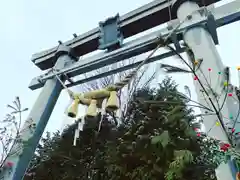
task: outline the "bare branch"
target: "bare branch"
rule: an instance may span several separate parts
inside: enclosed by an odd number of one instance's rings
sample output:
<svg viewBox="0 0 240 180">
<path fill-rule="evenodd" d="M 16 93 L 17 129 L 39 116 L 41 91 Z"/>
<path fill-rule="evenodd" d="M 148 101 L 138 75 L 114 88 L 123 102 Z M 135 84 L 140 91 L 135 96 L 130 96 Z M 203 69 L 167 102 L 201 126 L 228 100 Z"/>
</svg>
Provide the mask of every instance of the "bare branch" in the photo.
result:
<svg viewBox="0 0 240 180">
<path fill-rule="evenodd" d="M 4 119 L 4 120 L 1 121 L 2 128 L 0 128 L 0 145 L 2 149 L 2 153 L 0 159 L 0 166 L 1 168 L 4 166 L 5 162 L 9 156 L 11 156 L 14 154 L 18 153 L 20 150 L 20 148 L 16 148 L 22 143 L 20 139 L 19 140 L 20 134 L 20 130 L 22 118 L 22 112 L 24 112 L 28 110 L 28 108 L 21 109 L 21 104 L 19 96 L 18 98 L 17 96 L 15 100 L 14 100 L 12 105 L 8 105 L 6 106 L 13 110 L 12 112 L 8 113 Z M 15 118 L 18 117 L 18 120 Z"/>
</svg>

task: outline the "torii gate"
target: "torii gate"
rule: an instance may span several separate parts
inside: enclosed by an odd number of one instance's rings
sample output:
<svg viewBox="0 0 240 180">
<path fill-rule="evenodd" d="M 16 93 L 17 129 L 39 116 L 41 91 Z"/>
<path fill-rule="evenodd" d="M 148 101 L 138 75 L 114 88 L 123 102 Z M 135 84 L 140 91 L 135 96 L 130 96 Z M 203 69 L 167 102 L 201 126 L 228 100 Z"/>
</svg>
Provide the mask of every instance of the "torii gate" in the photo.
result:
<svg viewBox="0 0 240 180">
<path fill-rule="evenodd" d="M 79 36 L 75 35 L 73 39 L 63 43 L 59 42 L 58 46 L 43 52 L 32 55 L 32 62 L 42 70 L 54 68 L 57 72 L 49 72 L 33 79 L 28 87 L 33 90 L 43 87 L 41 92 L 36 102 L 31 111 L 27 120 L 31 120 L 37 125 L 33 132 L 29 131 L 23 131 L 21 139 L 29 142 L 29 146 L 20 146 L 22 150 L 21 154 L 11 156 L 7 159 L 14 163 L 12 173 L 8 173 L 4 174 L 4 180 L 20 180 L 22 179 L 37 146 L 57 100 L 62 89 L 62 85 L 56 77 L 56 74 L 61 77 L 63 82 L 68 79 L 69 83 L 65 86 L 70 87 L 125 70 L 136 67 L 139 63 L 135 63 L 94 76 L 87 79 L 72 82 L 70 78 L 105 66 L 149 51 L 154 49 L 156 45 L 156 39 L 160 36 L 163 38 L 168 36 L 171 30 L 176 30 L 171 35 L 171 39 L 179 53 L 184 52 L 184 50 L 179 43 L 180 40 L 184 40 L 195 54 L 196 59 L 202 59 L 202 72 L 198 74 L 198 78 L 205 82 L 204 74 L 208 73 L 208 67 L 214 67 L 213 72 L 222 72 L 225 68 L 214 45 L 218 43 L 216 28 L 223 26 L 236 21 L 240 19 L 240 1 L 236 0 L 232 2 L 217 8 L 213 8 L 213 3 L 221 0 L 209 0 L 204 2 L 197 0 L 156 0 L 148 4 L 126 14 L 121 17 L 117 16 L 110 18 L 103 22 L 99 23 L 99 27 Z M 219 166 L 218 180 L 226 180 L 235 179 L 236 169 L 229 170 L 233 166 L 231 164 Z M 168 27 L 154 32 L 136 39 L 124 44 L 124 39 L 144 31 L 162 24 L 168 22 Z M 226 115 L 232 114 L 236 116 L 236 107 L 233 107 L 230 99 L 225 102 L 224 98 L 220 98 L 219 102 L 224 104 L 222 111 Z M 217 135 L 218 138 L 224 141 L 228 141 L 227 136 L 221 125 L 211 131 L 209 135 L 212 136 Z M 107 50 L 102 53 L 78 61 L 78 57 L 98 49 Z M 167 52 L 150 58 L 147 62 L 148 63 L 174 55 L 174 52 Z M 220 93 L 222 88 L 216 73 L 212 73 L 212 85 L 217 87 L 216 92 Z M 203 119 L 207 130 L 209 130 L 216 118 L 216 115 L 211 115 Z M 195 81 L 199 102 L 207 106 L 207 102 L 202 95 L 200 86 Z M 169 22 L 169 8 L 171 8 L 171 15 L 173 20 Z M 26 121 L 23 128 L 29 127 Z M 213 97 L 214 94 L 209 93 L 209 97 Z M 240 126 L 234 128 L 240 130 Z"/>
</svg>

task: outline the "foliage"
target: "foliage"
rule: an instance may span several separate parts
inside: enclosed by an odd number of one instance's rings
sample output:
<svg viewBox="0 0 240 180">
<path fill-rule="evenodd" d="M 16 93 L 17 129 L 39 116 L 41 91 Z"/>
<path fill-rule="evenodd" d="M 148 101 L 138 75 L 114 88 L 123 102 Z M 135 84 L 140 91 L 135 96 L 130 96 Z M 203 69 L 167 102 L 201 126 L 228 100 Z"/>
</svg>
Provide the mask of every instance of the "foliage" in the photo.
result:
<svg viewBox="0 0 240 180">
<path fill-rule="evenodd" d="M 102 124 L 101 131 L 97 133 L 97 126 L 100 119 L 101 115 L 94 121 L 88 120 L 84 130 L 80 133 L 80 137 L 76 146 L 72 146 L 74 131 L 78 123 L 71 126 L 64 131 L 62 135 L 56 133 L 51 139 L 50 135 L 43 139 L 42 145 L 38 147 L 37 152 L 25 177 L 26 180 L 31 179 L 41 180 L 50 179 L 69 179 L 116 180 L 134 179 L 145 180 L 163 179 L 170 180 L 201 180 L 216 179 L 214 169 L 227 157 L 226 152 L 220 150 L 216 140 L 210 139 L 203 135 L 199 137 L 194 130 L 196 124 L 191 109 L 187 108 L 177 90 L 177 86 L 169 79 L 165 79 L 156 90 L 147 88 L 139 89 L 135 92 L 128 106 L 127 112 L 119 126 L 116 126 L 111 117 L 106 115 Z M 163 102 L 174 102 L 173 104 Z M 89 122 L 93 123 L 89 127 Z"/>
</svg>

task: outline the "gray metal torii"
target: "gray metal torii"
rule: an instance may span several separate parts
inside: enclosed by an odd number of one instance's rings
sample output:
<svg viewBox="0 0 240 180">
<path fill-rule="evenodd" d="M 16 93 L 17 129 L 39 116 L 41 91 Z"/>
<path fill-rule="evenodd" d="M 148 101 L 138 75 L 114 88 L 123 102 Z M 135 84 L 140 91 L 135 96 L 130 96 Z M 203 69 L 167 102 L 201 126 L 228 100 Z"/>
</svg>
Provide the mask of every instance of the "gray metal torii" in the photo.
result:
<svg viewBox="0 0 240 180">
<path fill-rule="evenodd" d="M 77 37 L 52 49 L 33 55 L 32 60 L 40 69 L 44 70 L 52 68 L 57 69 L 64 82 L 68 78 L 94 70 L 109 64 L 117 62 L 143 53 L 152 50 L 156 45 L 155 39 L 160 35 L 165 38 L 171 29 L 188 17 L 188 20 L 181 24 L 172 40 L 179 52 L 185 51 L 179 46 L 178 41 L 184 39 L 187 44 L 192 48 L 197 58 L 206 59 L 210 59 L 211 63 L 208 61 L 203 63 L 204 70 L 211 66 L 216 67 L 216 71 L 223 71 L 223 66 L 215 47 L 218 42 L 216 28 L 223 26 L 236 21 L 240 19 L 240 0 L 229 3 L 218 8 L 209 5 L 217 1 L 211 0 L 207 1 L 205 5 L 208 5 L 207 10 L 212 13 L 206 13 L 206 9 L 200 8 L 197 3 L 201 6 L 204 6 L 197 0 L 180 0 L 176 1 L 160 0 L 156 0 L 129 13 L 121 17 L 117 16 L 100 23 L 100 28 L 96 28 L 85 34 Z M 54 77 L 55 75 L 50 72 L 39 77 L 34 78 L 29 86 L 32 90 L 43 87 L 42 91 L 30 113 L 27 120 L 31 120 L 36 124 L 36 128 L 32 133 L 29 131 L 24 131 L 21 135 L 22 140 L 27 141 L 29 146 L 22 146 L 18 144 L 13 148 L 22 148 L 20 154 L 10 156 L 8 160 L 14 162 L 13 171 L 9 174 L 4 174 L 5 179 L 9 179 L 18 180 L 22 179 L 51 114 L 62 88 L 60 82 Z M 167 22 L 169 17 L 168 10 L 169 2 L 173 4 L 172 9 L 172 16 L 175 20 L 171 21 L 168 28 L 155 32 L 124 44 L 123 39 L 134 35 L 161 24 Z M 135 67 L 136 63 L 118 69 L 89 78 L 89 79 L 67 84 L 68 87 L 85 82 L 121 71 Z M 224 165 L 220 168 L 220 172 L 217 178 L 223 180 L 228 179 L 233 179 L 229 165 Z M 77 61 L 77 57 L 88 53 L 98 49 L 106 49 L 109 50 L 98 55 Z M 225 132 L 220 127 L 212 132 L 219 135 L 222 140 L 227 140 Z M 158 56 L 152 57 L 149 62 L 151 62 L 174 55 L 170 52 Z M 207 104 L 202 99 L 199 90 L 198 84 L 196 84 L 199 101 L 204 104 Z M 213 122 L 211 117 L 204 121 L 207 129 L 210 128 L 209 121 Z M 228 115 L 230 110 L 227 105 L 224 109 Z M 23 128 L 27 128 L 29 124 L 25 123 Z M 198 77 L 204 80 L 200 73 Z M 200 36 L 200 38 L 196 40 L 195 36 Z M 211 83 L 218 85 L 217 81 Z"/>
</svg>

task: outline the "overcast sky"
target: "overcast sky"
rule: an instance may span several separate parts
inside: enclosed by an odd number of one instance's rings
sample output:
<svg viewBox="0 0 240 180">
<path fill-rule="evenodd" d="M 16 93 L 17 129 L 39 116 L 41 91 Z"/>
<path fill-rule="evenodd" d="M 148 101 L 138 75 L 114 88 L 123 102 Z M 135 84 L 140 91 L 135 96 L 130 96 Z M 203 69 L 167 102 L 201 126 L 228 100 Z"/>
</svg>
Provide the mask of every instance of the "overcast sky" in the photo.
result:
<svg viewBox="0 0 240 180">
<path fill-rule="evenodd" d="M 122 15 L 136 8 L 151 1 L 145 0 L 131 1 L 127 0 L 115 1 L 109 0 L 99 1 L 87 0 L 89 1 L 71 0 L 66 1 L 52 0 L 43 0 L 39 1 L 25 0 L 8 0 L 6 1 L 0 0 L 0 52 L 1 53 L 0 60 L 1 91 L 0 98 L 0 113 L 2 117 L 7 113 L 6 104 L 11 103 L 15 96 L 20 96 L 23 106 L 31 108 L 37 97 L 40 91 L 39 90 L 31 91 L 28 86 L 32 78 L 41 74 L 41 72 L 31 61 L 31 55 L 40 51 L 56 46 L 58 40 L 65 41 L 71 39 L 73 33 L 81 34 L 96 27 L 99 21 L 103 21 L 108 17 L 118 14 Z M 232 80 L 235 84 L 239 81 L 237 79 L 236 66 L 240 65 L 239 54 L 239 47 L 240 37 L 239 32 L 240 26 L 239 22 L 218 29 L 220 45 L 218 49 L 223 61 L 226 65 L 230 66 L 233 74 Z M 64 111 L 68 102 L 68 97 L 64 91 L 60 97 L 47 126 L 47 130 L 54 131 L 60 128 L 64 115 Z M 184 75 L 173 76 L 179 84 Z M 192 84 L 191 76 L 187 76 L 185 83 Z M 174 58 L 169 58 L 167 62 L 174 62 Z M 180 87 L 181 89 L 185 84 L 181 84 Z M 230 2 L 230 0 L 224 0 L 224 2 Z"/>
</svg>

